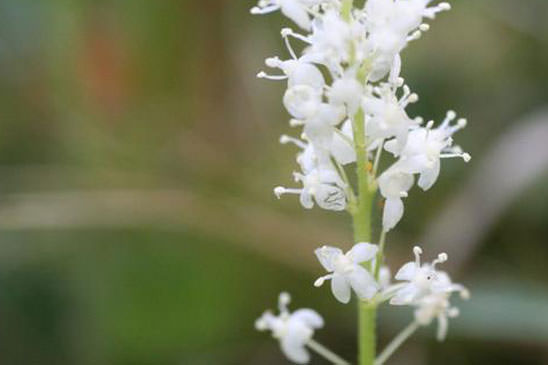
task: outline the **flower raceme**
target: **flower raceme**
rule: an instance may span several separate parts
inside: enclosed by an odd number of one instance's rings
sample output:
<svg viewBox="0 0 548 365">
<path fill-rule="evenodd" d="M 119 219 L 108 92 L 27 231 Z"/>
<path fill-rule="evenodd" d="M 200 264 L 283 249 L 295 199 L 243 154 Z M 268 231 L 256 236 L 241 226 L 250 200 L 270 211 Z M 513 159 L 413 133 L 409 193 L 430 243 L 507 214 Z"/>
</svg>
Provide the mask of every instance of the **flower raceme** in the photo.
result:
<svg viewBox="0 0 548 365">
<path fill-rule="evenodd" d="M 322 246 L 314 251 L 320 263 L 329 274 L 315 280 L 314 286 L 321 287 L 327 280 L 331 280 L 331 291 L 338 301 L 345 304 L 350 301 L 353 290 L 358 299 L 365 302 L 371 301 L 380 304 L 386 301 L 395 306 L 410 306 L 414 308 L 414 322 L 418 326 L 428 326 L 436 319 L 438 323 L 437 338 L 441 342 L 447 335 L 449 319 L 457 317 L 460 311 L 450 303 L 451 294 L 458 292 L 463 299 L 469 299 L 469 291 L 460 284 L 453 283 L 448 274 L 437 269 L 437 265 L 444 263 L 449 258 L 443 253 L 430 263 L 421 263 L 422 249 L 417 246 L 413 249 L 415 260 L 404 264 L 395 275 L 394 279 L 402 282 L 390 284 L 390 270 L 385 266 L 380 268 L 377 280 L 372 273 L 377 263 L 378 245 L 363 242 L 355 244 L 346 254 L 338 248 L 330 246 Z M 273 337 L 279 341 L 283 353 L 294 363 L 308 363 L 311 358 L 306 348 L 312 344 L 314 331 L 323 327 L 324 323 L 322 317 L 311 309 L 301 309 L 291 313 L 287 307 L 290 301 L 289 293 L 281 293 L 279 297 L 279 312 L 277 316 L 268 310 L 256 321 L 255 326 L 258 330 L 272 332 Z"/>
<path fill-rule="evenodd" d="M 390 270 L 384 264 L 384 250 L 386 234 L 397 226 L 404 216 L 404 200 L 410 193 L 415 184 L 424 191 L 429 190 L 439 178 L 443 158 L 460 158 L 466 162 L 472 158 L 454 143 L 453 136 L 468 123 L 451 110 L 439 124 L 409 114 L 408 106 L 420 100 L 401 76 L 403 52 L 410 43 L 420 38 L 431 27 L 424 22 L 451 8 L 448 3 L 429 0 L 365 0 L 363 6 L 355 7 L 352 0 L 260 0 L 251 10 L 251 14 L 267 14 L 279 11 L 296 24 L 296 28 L 281 29 L 281 37 L 286 48 L 286 56 L 267 57 L 265 64 L 270 71 L 260 71 L 257 76 L 263 79 L 284 82 L 287 86 L 281 101 L 289 116 L 289 126 L 298 129 L 294 136 L 282 135 L 279 142 L 297 146 L 297 171 L 292 172 L 296 187 L 274 187 L 274 196 L 297 195 L 305 210 L 315 207 L 336 212 L 347 210 L 353 216 L 356 241 L 368 241 L 374 197 L 377 191 L 384 201 L 379 244 L 358 242 L 346 253 L 337 247 L 324 246 L 315 250 L 316 256 L 328 274 L 317 279 L 314 285 L 319 287 L 329 280 L 334 298 L 342 303 L 350 303 L 353 291 L 358 300 L 370 304 L 359 308 L 373 311 L 372 318 L 377 306 L 385 302 L 398 306 L 411 306 L 415 309 L 413 321 L 374 362 L 381 365 L 401 343 L 419 327 L 438 321 L 438 339 L 445 339 L 449 319 L 458 316 L 458 310 L 450 304 L 451 295 L 456 292 L 466 299 L 469 293 L 463 286 L 453 283 L 448 274 L 436 268 L 448 259 L 443 253 L 430 263 L 421 263 L 422 249 L 414 248 L 415 260 L 404 265 L 395 275 L 396 283 L 391 283 Z M 271 331 L 280 342 L 283 352 L 293 362 L 304 363 L 310 360 L 307 348 L 313 349 L 336 365 L 347 363 L 312 340 L 313 332 L 324 324 L 320 317 L 312 310 L 288 311 L 289 296 L 283 293 L 280 297 L 280 314 L 265 313 L 256 323 L 258 329 Z M 360 319 L 360 333 L 365 341 L 374 342 L 374 326 Z M 373 355 L 360 353 L 360 364 L 373 364 Z M 360 351 L 373 352 L 374 344 L 360 344 Z M 347 175 L 354 167 L 357 179 L 349 179 Z"/>
<path fill-rule="evenodd" d="M 309 309 L 300 309 L 292 313 L 287 309 L 292 297 L 287 293 L 284 292 L 279 295 L 278 306 L 280 314 L 276 316 L 271 311 L 266 311 L 255 323 L 256 329 L 262 331 L 271 331 L 273 337 L 279 341 L 283 353 L 292 361 L 299 364 L 308 363 L 310 359 L 310 355 L 305 347 L 312 338 L 315 330 L 323 327 L 324 323 L 323 319 L 316 311 Z"/>
<path fill-rule="evenodd" d="M 465 120 L 460 118 L 454 126 L 455 112 L 449 112 L 446 119 L 435 129 L 432 123 L 423 124 L 423 118 L 409 116 L 406 110 L 407 106 L 418 101 L 418 96 L 410 90 L 401 77 L 401 51 L 412 41 L 429 28 L 422 20 L 434 18 L 436 14 L 450 8 L 446 2 L 431 6 L 429 0 L 368 0 L 362 9 L 354 9 L 348 14 L 343 14 L 343 0 L 261 0 L 252 10 L 252 14 L 266 14 L 279 10 L 296 23 L 303 33 L 285 27 L 281 32 L 290 58 L 270 57 L 264 62 L 269 69 L 279 70 L 275 75 L 262 70 L 257 77 L 287 82 L 287 89 L 283 97 L 283 104 L 291 117 L 290 126 L 302 128 L 298 138 L 282 136 L 281 143 L 295 143 L 300 149 L 297 158 L 301 171 L 293 174 L 295 181 L 302 184 L 301 188 L 276 187 L 275 192 L 278 198 L 285 194 L 298 194 L 303 208 L 310 209 L 316 204 L 323 209 L 337 211 L 350 209 L 352 187 L 344 174 L 344 166 L 356 162 L 356 152 L 365 147 L 368 160 L 373 164 L 384 150 L 396 160 L 386 171 L 379 173 L 378 184 L 382 195 L 386 200 L 383 222 L 384 230 L 389 231 L 402 219 L 404 210 L 403 199 L 415 182 L 414 175 L 418 176 L 417 184 L 424 190 L 429 189 L 438 178 L 441 158 L 460 156 L 469 161 L 469 156 L 453 145 L 452 135 L 466 125 Z M 355 132 L 361 129 L 356 127 L 356 114 L 363 110 L 366 146 L 357 146 Z M 305 45 L 302 53 L 298 54 L 291 44 L 296 41 Z"/>
</svg>

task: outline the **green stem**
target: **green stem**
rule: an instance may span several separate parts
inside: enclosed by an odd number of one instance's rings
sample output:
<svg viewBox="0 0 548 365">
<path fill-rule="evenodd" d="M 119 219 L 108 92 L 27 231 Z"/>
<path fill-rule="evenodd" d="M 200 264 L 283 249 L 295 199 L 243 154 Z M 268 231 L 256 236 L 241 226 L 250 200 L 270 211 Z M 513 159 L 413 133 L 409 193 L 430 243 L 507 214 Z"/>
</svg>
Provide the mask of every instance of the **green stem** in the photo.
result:
<svg viewBox="0 0 548 365">
<path fill-rule="evenodd" d="M 379 249 L 377 255 L 374 276 L 377 281 L 379 280 L 380 270 L 382 266 L 384 259 L 384 251 L 386 239 L 386 232 L 383 228 L 381 235 L 379 239 Z"/>
<path fill-rule="evenodd" d="M 354 117 L 353 122 L 353 132 L 355 140 L 356 160 L 356 173 L 358 180 L 358 199 L 357 210 L 353 216 L 354 222 L 354 234 L 355 242 L 371 242 L 371 219 L 374 196 L 376 191 L 373 184 L 370 184 L 370 175 L 368 169 L 369 162 L 367 158 L 365 130 L 364 113 L 361 108 Z"/>
<path fill-rule="evenodd" d="M 343 18 L 346 22 L 349 22 L 351 17 L 351 13 L 353 6 L 353 0 L 343 0 L 341 8 L 341 14 Z"/>
<path fill-rule="evenodd" d="M 358 365 L 372 365 L 374 364 L 376 349 L 376 324 L 377 308 L 375 303 L 361 302 L 360 300 L 359 305 L 359 328 L 358 333 L 359 337 L 358 341 L 359 353 L 359 358 Z"/>
<path fill-rule="evenodd" d="M 311 349 L 324 358 L 330 362 L 335 365 L 349 365 L 349 363 L 319 343 L 315 341 L 311 338 L 307 344 Z"/>
<path fill-rule="evenodd" d="M 385 363 L 388 359 L 419 327 L 419 324 L 415 321 L 410 324 L 395 337 L 382 352 L 374 363 L 374 365 L 381 365 Z"/>
<path fill-rule="evenodd" d="M 353 215 L 354 237 L 356 242 L 371 242 L 371 235 L 372 211 L 374 198 L 376 191 L 369 174 L 369 162 L 367 156 L 364 117 L 364 112 L 360 109 L 353 119 L 353 125 L 357 163 L 356 166 L 356 172 L 358 180 L 358 197 L 357 208 Z M 368 302 L 359 302 L 358 315 L 358 333 L 359 365 L 373 365 L 376 351 L 376 315 L 377 307 L 376 303 Z M 370 270 L 374 269 L 371 267 L 366 267 Z"/>
<path fill-rule="evenodd" d="M 371 232 L 373 203 L 376 192 L 376 185 L 370 173 L 372 168 L 369 164 L 367 153 L 367 144 L 365 132 L 365 112 L 360 108 L 353 119 L 353 131 L 356 156 L 357 194 L 357 201 L 352 211 L 355 243 L 362 242 L 371 242 L 372 233 Z M 360 302 L 358 306 L 358 331 L 359 365 L 374 365 L 376 351 L 376 328 L 377 304 L 373 302 Z M 341 12 L 343 18 L 350 22 L 353 0 L 343 0 Z M 366 83 L 369 68 L 367 62 L 359 66 L 358 78 L 361 83 Z M 355 45 L 352 43 L 352 57 L 348 64 L 352 65 L 355 63 Z M 374 269 L 370 265 L 366 267 L 370 272 Z"/>
</svg>

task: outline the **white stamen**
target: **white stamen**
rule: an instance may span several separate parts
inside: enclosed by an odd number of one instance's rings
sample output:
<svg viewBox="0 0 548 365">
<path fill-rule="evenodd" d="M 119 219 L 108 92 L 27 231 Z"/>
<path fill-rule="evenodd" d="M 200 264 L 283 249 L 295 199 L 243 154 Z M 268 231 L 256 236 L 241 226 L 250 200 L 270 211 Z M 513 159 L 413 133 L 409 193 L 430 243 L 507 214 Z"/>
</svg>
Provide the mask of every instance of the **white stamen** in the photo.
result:
<svg viewBox="0 0 548 365">
<path fill-rule="evenodd" d="M 258 78 L 271 80 L 276 81 L 286 80 L 288 77 L 284 75 L 269 75 L 267 74 L 263 71 L 262 71 L 257 74 L 257 76 Z"/>
<path fill-rule="evenodd" d="M 457 121 L 457 125 L 459 128 L 460 129 L 465 128 L 467 124 L 467 119 L 463 118 L 462 118 Z"/>
<path fill-rule="evenodd" d="M 306 144 L 301 141 L 297 139 L 286 135 L 282 135 L 280 138 L 279 142 L 282 144 L 285 144 L 292 143 L 299 147 L 299 148 L 304 149 L 307 147 Z"/>
<path fill-rule="evenodd" d="M 417 267 L 420 267 L 420 256 L 423 252 L 421 248 L 419 246 L 415 246 L 413 249 L 413 250 L 415 257 L 415 263 Z"/>
<path fill-rule="evenodd" d="M 301 126 L 305 124 L 302 120 L 295 119 L 292 119 L 289 121 L 289 125 L 292 127 L 296 127 Z"/>
<path fill-rule="evenodd" d="M 334 276 L 332 274 L 328 274 L 328 275 L 323 276 L 319 278 L 314 282 L 314 286 L 317 287 L 321 287 L 325 282 L 325 281 L 330 279 Z"/>
<path fill-rule="evenodd" d="M 409 103 L 415 103 L 419 100 L 419 96 L 415 93 L 412 93 L 414 94 L 409 95 L 408 99 L 407 99 Z"/>
<path fill-rule="evenodd" d="M 442 10 L 446 11 L 451 10 L 451 6 L 450 3 L 444 2 L 439 4 L 438 3 L 438 7 L 441 11 Z"/>
<path fill-rule="evenodd" d="M 277 57 L 270 57 L 266 59 L 265 60 L 265 64 L 269 67 L 273 68 L 277 68 L 280 67 L 281 63 L 280 59 Z"/>
</svg>

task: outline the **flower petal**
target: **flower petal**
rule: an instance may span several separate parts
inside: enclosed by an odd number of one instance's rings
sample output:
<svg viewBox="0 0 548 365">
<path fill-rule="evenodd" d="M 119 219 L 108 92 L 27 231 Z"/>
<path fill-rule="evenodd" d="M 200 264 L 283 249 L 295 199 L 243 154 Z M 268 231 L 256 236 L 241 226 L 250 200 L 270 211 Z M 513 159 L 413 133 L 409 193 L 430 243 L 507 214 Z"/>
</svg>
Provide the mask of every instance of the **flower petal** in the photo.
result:
<svg viewBox="0 0 548 365">
<path fill-rule="evenodd" d="M 413 261 L 407 263 L 403 266 L 400 269 L 397 273 L 395 277 L 396 280 L 408 281 L 412 281 L 414 278 L 418 269 L 416 263 Z"/>
<path fill-rule="evenodd" d="M 338 162 L 342 165 L 346 165 L 352 163 L 356 161 L 356 155 L 354 147 L 350 143 L 347 139 L 343 138 L 338 132 L 333 135 L 332 144 L 330 150 L 331 153 L 336 160 Z"/>
<path fill-rule="evenodd" d="M 343 251 L 338 248 L 329 246 L 324 246 L 319 248 L 314 251 L 319 261 L 324 268 L 329 272 L 334 272 L 334 263 L 338 256 L 343 255 Z"/>
<path fill-rule="evenodd" d="M 292 361 L 299 364 L 307 364 L 310 360 L 310 355 L 305 347 L 306 342 L 310 339 L 313 333 L 310 329 L 306 327 L 299 321 L 291 321 L 290 319 L 287 329 L 286 334 L 281 338 L 280 343 L 282 351 L 287 358 Z"/>
<path fill-rule="evenodd" d="M 339 274 L 334 274 L 331 282 L 331 286 L 333 294 L 338 301 L 346 305 L 350 300 L 351 294 L 351 288 L 349 284 L 344 276 Z"/>
<path fill-rule="evenodd" d="M 448 319 L 446 315 L 441 313 L 438 317 L 438 323 L 437 336 L 436 336 L 438 341 L 444 341 L 446 337 L 448 330 Z"/>
<path fill-rule="evenodd" d="M 354 269 L 352 271 L 348 276 L 350 284 L 360 299 L 368 300 L 372 298 L 378 291 L 378 287 L 373 277 L 366 269 L 359 265 L 355 265 Z"/>
<path fill-rule="evenodd" d="M 312 197 L 312 196 L 308 191 L 304 190 L 303 190 L 300 195 L 300 202 L 302 206 L 306 209 L 312 209 L 314 205 L 314 203 Z"/>
<path fill-rule="evenodd" d="M 378 246 L 370 243 L 364 242 L 360 242 L 353 246 L 351 250 L 346 254 L 354 263 L 360 263 L 372 260 L 376 255 L 378 251 Z"/>
<path fill-rule="evenodd" d="M 311 26 L 311 21 L 305 7 L 301 3 L 297 1 L 291 0 L 281 0 L 280 3 L 281 8 L 281 12 L 287 17 L 296 23 L 297 25 L 305 30 L 310 30 Z"/>
<path fill-rule="evenodd" d="M 439 159 L 434 162 L 433 168 L 428 169 L 424 169 L 420 175 L 418 182 L 419 187 L 425 191 L 430 189 L 434 184 L 438 178 L 440 171 L 440 163 Z"/>
<path fill-rule="evenodd" d="M 396 224 L 400 221 L 403 216 L 404 210 L 404 206 L 403 202 L 401 198 L 388 198 L 386 200 L 383 212 L 383 227 L 387 232 L 396 226 Z"/>
<path fill-rule="evenodd" d="M 398 291 L 394 297 L 390 300 L 390 304 L 395 305 L 404 305 L 411 304 L 416 298 L 420 291 L 416 286 L 412 284 L 408 284 Z"/>
<path fill-rule="evenodd" d="M 317 67 L 310 63 L 294 61 L 294 62 L 298 62 L 294 69 L 289 72 L 289 78 L 288 85 L 290 88 L 297 85 L 308 85 L 316 89 L 321 89 L 324 87 L 325 83 L 324 77 Z"/>
<path fill-rule="evenodd" d="M 311 327 L 316 329 L 324 327 L 324 322 L 322 317 L 315 311 L 311 309 L 303 308 L 305 309 L 299 309 L 292 313 L 291 318 L 297 320 L 301 321 L 307 325 Z"/>
<path fill-rule="evenodd" d="M 335 211 L 343 211 L 346 207 L 346 195 L 343 189 L 339 188 L 341 187 L 325 184 L 319 185 L 315 194 L 315 199 L 318 205 L 323 209 Z"/>
</svg>

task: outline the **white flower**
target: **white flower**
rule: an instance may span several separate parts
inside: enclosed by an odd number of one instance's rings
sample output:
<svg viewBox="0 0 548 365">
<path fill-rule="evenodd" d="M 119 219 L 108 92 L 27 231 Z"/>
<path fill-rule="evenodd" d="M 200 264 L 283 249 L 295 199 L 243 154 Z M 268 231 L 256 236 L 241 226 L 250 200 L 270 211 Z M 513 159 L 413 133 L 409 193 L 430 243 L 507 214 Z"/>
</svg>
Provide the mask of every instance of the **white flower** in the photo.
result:
<svg viewBox="0 0 548 365">
<path fill-rule="evenodd" d="M 305 347 L 312 338 L 315 330 L 323 327 L 324 322 L 321 316 L 313 310 L 309 309 L 301 309 L 294 312 L 290 313 L 287 307 L 290 302 L 290 297 L 288 293 L 281 293 L 279 297 L 279 309 L 280 313 L 277 317 L 269 311 L 265 312 L 255 323 L 256 329 L 260 331 L 271 330 L 274 338 L 279 340 L 282 351 L 289 360 L 299 364 L 304 364 L 310 362 L 310 355 Z"/>
<path fill-rule="evenodd" d="M 328 97 L 331 104 L 345 106 L 347 110 L 347 114 L 351 116 L 355 115 L 360 105 L 364 89 L 363 85 L 356 79 L 355 72 L 348 72 L 345 76 L 334 81 L 328 93 Z"/>
<path fill-rule="evenodd" d="M 318 150 L 314 148 L 313 144 L 307 141 L 300 140 L 286 135 L 280 136 L 280 144 L 286 144 L 291 143 L 300 148 L 302 152 L 298 154 L 297 161 L 301 167 L 302 171 L 310 171 L 319 166 L 325 166 L 329 169 L 331 165 L 330 158 L 331 155 L 339 164 L 344 165 L 355 162 L 356 156 L 353 142 L 352 127 L 351 123 L 348 119 L 339 129 L 337 128 L 333 134 L 330 146 Z"/>
<path fill-rule="evenodd" d="M 325 80 L 321 72 L 315 65 L 299 60 L 293 59 L 282 61 L 277 57 L 267 58 L 265 62 L 268 67 L 274 68 L 278 68 L 283 71 L 284 75 L 282 76 L 274 76 L 268 75 L 264 72 L 260 72 L 257 76 L 260 78 L 265 78 L 275 80 L 282 80 L 287 79 L 289 88 L 299 85 L 306 85 L 311 87 L 316 90 L 321 91 L 325 85 Z"/>
<path fill-rule="evenodd" d="M 300 195 L 300 201 L 302 206 L 307 209 L 311 209 L 314 205 L 314 200 L 322 209 L 337 211 L 343 211 L 346 207 L 346 194 L 344 190 L 345 185 L 336 171 L 326 167 L 317 167 L 307 172 L 299 173 L 294 173 L 295 181 L 303 183 L 303 188 L 299 189 L 281 187 L 281 186 L 274 188 L 275 195 L 279 198 L 284 194 L 296 194 Z"/>
<path fill-rule="evenodd" d="M 311 60 L 312 62 L 324 64 L 333 72 L 337 74 L 342 73 L 342 68 L 341 63 L 348 61 L 350 59 L 352 49 L 351 44 L 355 38 L 354 35 L 360 32 L 355 30 L 355 28 L 361 26 L 356 22 L 349 23 L 342 18 L 340 12 L 334 9 L 330 9 L 319 17 L 314 19 L 312 26 L 312 34 L 302 40 L 307 41 L 310 45 L 305 51 L 305 59 Z"/>
<path fill-rule="evenodd" d="M 447 261 L 447 254 L 442 253 L 431 263 L 427 263 L 421 264 L 420 256 L 423 250 L 419 247 L 414 247 L 413 251 L 415 256 L 415 261 L 407 263 L 396 273 L 395 280 L 406 281 L 396 293 L 394 297 L 391 299 L 390 304 L 397 305 L 405 305 L 414 304 L 423 298 L 431 294 L 445 294 L 457 291 L 464 297 L 468 297 L 468 292 L 462 285 L 452 283 L 449 276 L 445 272 L 436 270 L 436 265 Z"/>
<path fill-rule="evenodd" d="M 322 102 L 322 91 L 308 85 L 302 84 L 300 85 L 296 85 L 290 88 L 285 92 L 283 100 L 284 105 L 290 114 L 295 118 L 299 120 L 305 120 L 311 118 L 317 114 Z"/>
<path fill-rule="evenodd" d="M 368 35 L 368 46 L 373 57 L 373 66 L 370 78 L 373 81 L 377 81 L 383 78 L 391 68 L 398 54 L 406 47 L 407 43 L 420 37 L 421 33 L 429 29 L 428 25 L 422 23 L 423 18 L 434 18 L 437 13 L 446 10 L 450 10 L 449 3 L 441 3 L 432 7 L 427 7 L 431 0 L 367 0 L 365 7 L 365 16 Z"/>
<path fill-rule="evenodd" d="M 285 107 L 288 111 L 295 119 L 291 120 L 293 125 L 304 125 L 303 133 L 306 137 L 314 146 L 317 152 L 321 150 L 329 150 L 333 141 L 334 127 L 341 123 L 345 115 L 344 107 L 337 106 L 322 102 L 322 92 L 307 85 L 297 85 L 288 89 L 285 94 L 283 99 Z"/>
<path fill-rule="evenodd" d="M 432 129 L 432 122 L 429 123 L 427 127 L 416 128 L 410 132 L 405 146 L 401 151 L 394 141 L 386 142 L 385 149 L 395 155 L 400 155 L 399 167 L 410 173 L 416 173 L 420 174 L 418 185 L 424 190 L 428 190 L 436 181 L 439 175 L 440 169 L 440 160 L 443 158 L 450 158 L 459 157 L 468 162 L 471 158 L 469 154 L 465 153 L 457 146 L 453 146 L 453 142 L 452 135 L 466 126 L 466 119 L 459 119 L 455 125 L 450 124 L 456 117 L 456 113 L 452 111 L 448 111 L 445 119 L 438 128 Z"/>
<path fill-rule="evenodd" d="M 306 30 L 310 30 L 311 22 L 309 13 L 309 9 L 314 6 L 327 1 L 315 0 L 259 0 L 258 5 L 250 10 L 252 14 L 267 14 L 279 10 L 287 17 L 293 21 L 302 28 Z"/>
<path fill-rule="evenodd" d="M 414 182 L 413 175 L 399 168 L 398 164 L 395 164 L 383 173 L 378 179 L 378 183 L 381 195 L 386 199 L 385 202 L 383 212 L 383 228 L 385 232 L 387 232 L 396 226 L 403 216 L 404 210 L 403 198 L 407 197 L 409 189 L 411 188 Z"/>
<path fill-rule="evenodd" d="M 378 285 L 373 277 L 361 264 L 374 259 L 378 250 L 378 246 L 368 243 L 362 243 L 355 244 L 352 249 L 345 254 L 340 249 L 328 246 L 324 246 L 316 250 L 315 253 L 321 264 L 330 274 L 319 278 L 314 284 L 317 287 L 321 286 L 326 280 L 331 279 L 331 288 L 334 295 L 337 300 L 343 303 L 349 303 L 351 295 L 351 289 L 353 289 L 359 298 L 363 300 L 371 299 L 378 292 Z"/>
<path fill-rule="evenodd" d="M 442 292 L 440 293 L 435 293 L 427 295 L 418 301 L 417 308 L 414 313 L 415 319 L 421 326 L 429 326 L 433 320 L 437 319 L 438 323 L 437 336 L 438 341 L 443 341 L 447 335 L 448 327 L 448 319 L 457 317 L 459 314 L 458 308 L 452 307 L 449 300 L 451 294 Z"/>
<path fill-rule="evenodd" d="M 407 85 L 403 85 L 403 94 L 398 100 L 397 93 L 397 85 L 390 83 L 384 83 L 379 86 L 370 89 L 368 95 L 364 97 L 362 105 L 367 116 L 366 133 L 371 140 L 395 138 L 394 142 L 399 149 L 403 148 L 407 141 L 408 134 L 410 129 L 419 123 L 418 119 L 413 120 L 407 114 L 405 109 L 409 104 L 418 101 L 418 96 L 412 93 Z M 399 78 L 399 83 L 403 80 Z"/>
<path fill-rule="evenodd" d="M 319 104 L 315 114 L 303 121 L 304 125 L 303 132 L 306 137 L 315 147 L 317 151 L 322 150 L 328 151 L 332 146 L 336 126 L 341 123 L 345 115 L 343 107 L 333 105 L 326 103 Z"/>
<path fill-rule="evenodd" d="M 339 164 L 344 165 L 352 163 L 356 161 L 356 152 L 354 146 L 352 123 L 350 120 L 346 120 L 339 129 L 336 129 L 332 140 L 330 151 L 331 154 Z"/>
</svg>

